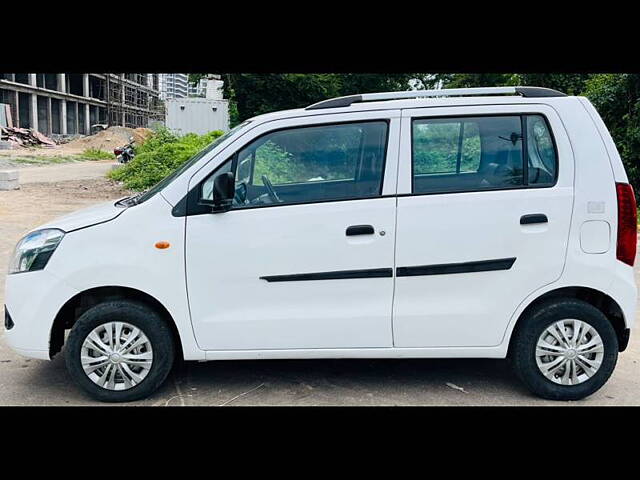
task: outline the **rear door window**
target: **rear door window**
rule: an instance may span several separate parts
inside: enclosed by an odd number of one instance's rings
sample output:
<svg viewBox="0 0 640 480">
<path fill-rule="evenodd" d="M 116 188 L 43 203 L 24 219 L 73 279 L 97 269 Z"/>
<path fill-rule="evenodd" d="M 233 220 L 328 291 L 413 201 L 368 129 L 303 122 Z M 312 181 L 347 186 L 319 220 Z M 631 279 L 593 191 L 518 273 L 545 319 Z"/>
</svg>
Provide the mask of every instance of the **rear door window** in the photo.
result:
<svg viewBox="0 0 640 480">
<path fill-rule="evenodd" d="M 557 164 L 555 148 L 546 120 L 540 115 L 498 115 L 492 116 L 414 119 L 412 126 L 413 188 L 413 193 L 441 193 L 518 188 L 528 186 L 549 186 L 555 183 Z M 527 138 L 523 138 L 523 132 L 527 132 Z"/>
</svg>

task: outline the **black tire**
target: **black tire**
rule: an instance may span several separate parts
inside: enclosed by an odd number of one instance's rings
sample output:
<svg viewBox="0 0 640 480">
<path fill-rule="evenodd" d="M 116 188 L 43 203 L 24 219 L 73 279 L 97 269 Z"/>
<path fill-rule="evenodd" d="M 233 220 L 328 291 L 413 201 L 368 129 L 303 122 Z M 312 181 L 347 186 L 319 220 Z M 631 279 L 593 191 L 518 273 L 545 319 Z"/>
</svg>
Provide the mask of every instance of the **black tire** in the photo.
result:
<svg viewBox="0 0 640 480">
<path fill-rule="evenodd" d="M 553 400 L 580 400 L 594 393 L 604 385 L 611 375 L 616 365 L 618 354 L 618 338 L 612 325 L 602 312 L 587 302 L 575 299 L 555 299 L 543 303 L 521 319 L 521 323 L 514 334 L 511 352 L 511 360 L 517 375 L 531 392 L 543 398 Z M 576 319 L 588 323 L 597 331 L 603 341 L 604 353 L 601 365 L 597 372 L 590 378 L 582 383 L 575 385 L 562 385 L 555 383 L 544 376 L 537 366 L 535 355 L 536 347 L 539 337 L 548 326 L 561 319 Z"/>
<path fill-rule="evenodd" d="M 72 329 L 68 337 L 65 348 L 65 358 L 68 371 L 76 383 L 94 399 L 105 402 L 129 402 L 145 398 L 158 389 L 165 380 L 171 369 L 174 362 L 175 348 L 173 334 L 163 318 L 155 311 L 143 303 L 132 301 L 122 300 L 118 301 L 110 301 L 96 305 L 82 314 Z M 81 363 L 81 351 L 84 340 L 99 325 L 113 321 L 121 321 L 132 325 L 142 330 L 150 341 L 153 351 L 153 363 L 146 377 L 138 384 L 126 390 L 110 390 L 102 387 L 93 382 L 85 373 Z"/>
</svg>

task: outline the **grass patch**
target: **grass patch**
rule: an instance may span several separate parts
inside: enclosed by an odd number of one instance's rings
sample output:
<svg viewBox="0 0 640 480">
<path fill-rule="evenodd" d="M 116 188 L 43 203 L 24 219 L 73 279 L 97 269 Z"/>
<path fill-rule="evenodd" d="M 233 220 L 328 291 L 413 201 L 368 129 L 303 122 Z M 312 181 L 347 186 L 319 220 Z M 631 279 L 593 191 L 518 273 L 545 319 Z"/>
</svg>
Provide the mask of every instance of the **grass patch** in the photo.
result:
<svg viewBox="0 0 640 480">
<path fill-rule="evenodd" d="M 96 149 L 88 149 L 80 154 L 66 155 L 53 155 L 49 156 L 41 155 L 27 155 L 0 157 L 0 158 L 12 163 L 17 164 L 33 166 L 39 166 L 78 162 L 102 160 L 116 160 L 114 155 L 104 151 Z"/>
<path fill-rule="evenodd" d="M 106 160 L 115 159 L 114 154 L 99 149 L 91 148 L 83 151 L 78 157 L 89 160 Z"/>
<path fill-rule="evenodd" d="M 31 156 L 11 157 L 7 157 L 6 160 L 13 163 L 37 166 L 38 165 L 60 164 L 65 163 L 73 162 L 81 160 L 80 158 L 74 155 L 70 155 L 66 156 Z"/>
</svg>

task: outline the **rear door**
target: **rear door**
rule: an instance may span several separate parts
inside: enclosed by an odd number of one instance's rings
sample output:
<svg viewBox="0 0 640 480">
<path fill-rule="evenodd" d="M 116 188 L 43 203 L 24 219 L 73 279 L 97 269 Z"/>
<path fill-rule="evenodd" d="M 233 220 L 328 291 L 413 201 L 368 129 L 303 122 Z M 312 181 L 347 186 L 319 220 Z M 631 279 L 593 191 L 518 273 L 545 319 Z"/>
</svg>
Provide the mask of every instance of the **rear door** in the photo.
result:
<svg viewBox="0 0 640 480">
<path fill-rule="evenodd" d="M 465 347 L 498 345 L 502 340 L 508 321 L 520 302 L 537 289 L 558 279 L 562 272 L 566 253 L 573 199 L 573 156 L 561 123 L 554 110 L 544 105 L 490 106 L 403 110 L 400 162 L 396 255 L 396 278 L 393 327 L 395 347 Z"/>
</svg>

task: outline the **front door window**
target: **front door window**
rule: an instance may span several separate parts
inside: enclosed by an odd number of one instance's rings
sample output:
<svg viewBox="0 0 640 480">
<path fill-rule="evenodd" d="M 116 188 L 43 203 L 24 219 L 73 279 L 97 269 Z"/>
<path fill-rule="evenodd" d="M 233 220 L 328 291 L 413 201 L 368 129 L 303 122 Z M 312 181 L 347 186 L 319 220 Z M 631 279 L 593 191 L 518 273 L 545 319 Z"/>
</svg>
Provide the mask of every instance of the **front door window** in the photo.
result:
<svg viewBox="0 0 640 480">
<path fill-rule="evenodd" d="M 233 204 L 234 209 L 282 204 L 294 204 L 375 197 L 381 194 L 386 149 L 387 123 L 383 121 L 364 122 L 303 127 L 275 131 L 258 138 L 241 150 L 233 160 L 205 181 L 202 191 L 204 199 L 210 199 L 213 180 L 217 174 L 228 171 L 235 162 L 236 193 Z"/>
</svg>

